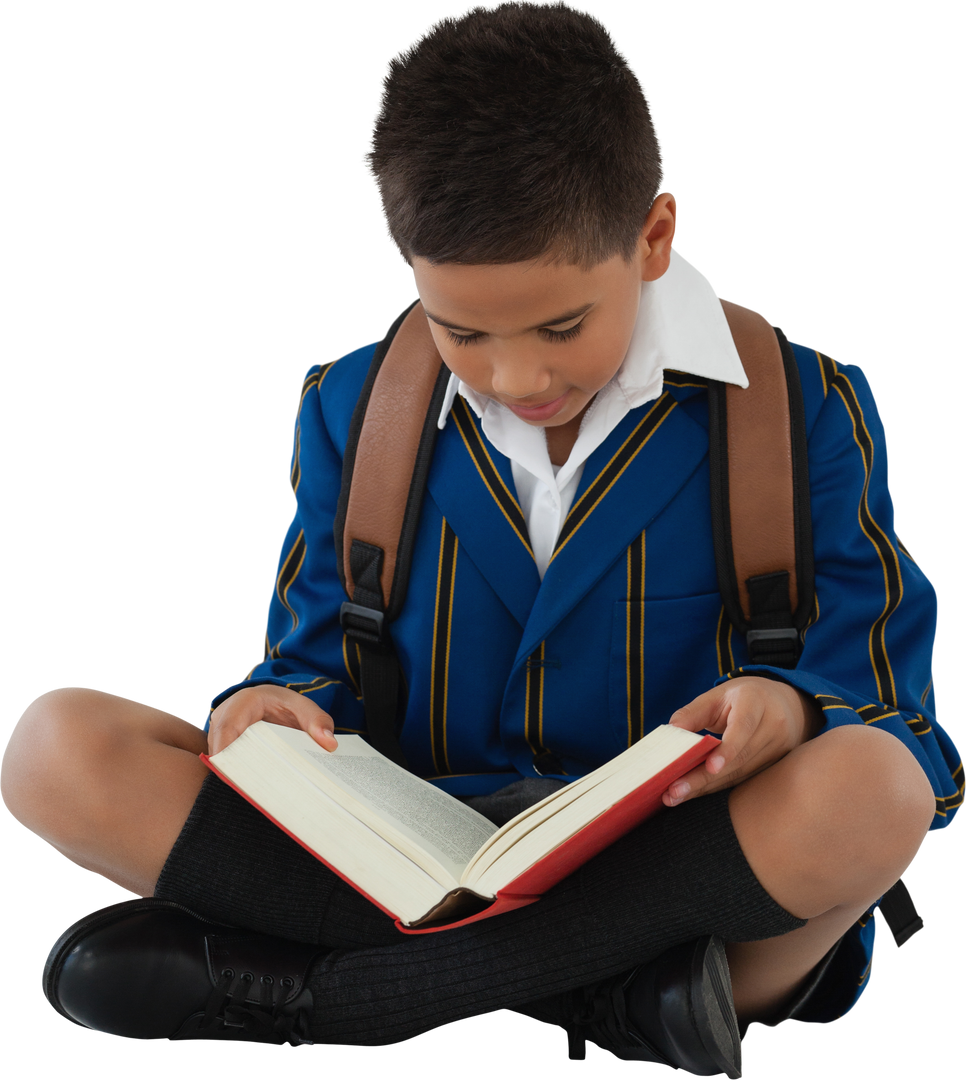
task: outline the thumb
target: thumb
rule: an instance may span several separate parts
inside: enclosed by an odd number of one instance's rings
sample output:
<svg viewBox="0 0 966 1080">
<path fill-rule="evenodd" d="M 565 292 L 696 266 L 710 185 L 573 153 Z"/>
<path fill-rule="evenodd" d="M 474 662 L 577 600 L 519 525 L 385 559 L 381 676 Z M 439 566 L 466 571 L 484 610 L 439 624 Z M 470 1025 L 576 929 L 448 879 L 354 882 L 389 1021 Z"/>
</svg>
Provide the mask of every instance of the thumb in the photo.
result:
<svg viewBox="0 0 966 1080">
<path fill-rule="evenodd" d="M 268 685 L 263 691 L 264 711 L 264 718 L 269 721 L 303 730 L 317 743 L 328 751 L 336 750 L 337 744 L 333 731 L 334 727 L 333 718 L 308 697 L 291 689 Z"/>
<path fill-rule="evenodd" d="M 334 751 L 338 745 L 334 732 L 334 722 L 332 717 L 309 699 L 302 697 L 301 701 L 302 707 L 295 710 L 299 726 L 311 736 L 320 746 L 329 751 Z"/>
<path fill-rule="evenodd" d="M 718 716 L 723 687 L 716 687 L 693 699 L 690 703 L 675 711 L 669 719 L 669 725 L 679 727 L 694 732 L 705 730 L 713 730 Z"/>
<path fill-rule="evenodd" d="M 693 702 L 688 705 L 685 705 L 675 713 L 671 713 L 671 718 L 667 721 L 672 728 L 683 728 L 687 731 L 701 731 L 705 726 L 702 721 L 700 712 Z"/>
</svg>

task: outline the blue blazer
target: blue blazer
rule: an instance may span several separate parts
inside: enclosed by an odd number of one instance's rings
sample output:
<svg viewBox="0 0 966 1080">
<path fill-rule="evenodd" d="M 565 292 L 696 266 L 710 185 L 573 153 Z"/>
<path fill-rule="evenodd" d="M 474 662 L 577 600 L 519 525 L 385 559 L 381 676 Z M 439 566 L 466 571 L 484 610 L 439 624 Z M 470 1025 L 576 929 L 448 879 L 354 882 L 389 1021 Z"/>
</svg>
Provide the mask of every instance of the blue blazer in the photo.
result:
<svg viewBox="0 0 966 1080">
<path fill-rule="evenodd" d="M 419 527 L 407 600 L 391 631 L 409 694 L 399 740 L 412 770 L 455 795 L 486 794 L 527 775 L 576 777 L 602 764 L 709 687 L 740 674 L 760 672 L 783 680 L 816 698 L 828 727 L 871 723 L 889 731 L 912 751 L 932 782 L 936 801 L 934 827 L 946 825 L 963 799 L 963 765 L 948 735 L 936 724 L 930 662 L 937 610 L 932 586 L 894 534 L 882 428 L 863 373 L 795 345 L 804 394 L 814 543 L 816 609 L 795 671 L 749 665 L 744 638 L 732 632 L 719 595 L 711 531 L 706 383 L 700 378 L 667 371 L 661 398 L 631 411 L 589 459 L 544 580 L 537 575 L 508 460 L 489 443 L 464 399 L 457 397 L 435 451 Z M 365 732 L 357 653 L 341 632 L 338 612 L 345 597 L 336 572 L 333 529 L 350 418 L 376 346 L 366 346 L 335 363 L 311 369 L 302 387 L 291 474 L 298 509 L 284 544 L 269 613 L 264 658 L 245 679 L 215 698 L 213 707 L 241 687 L 272 682 L 306 694 L 335 718 L 336 731 Z M 847 938 L 859 971 L 871 953 L 873 923 L 868 919 Z"/>
</svg>

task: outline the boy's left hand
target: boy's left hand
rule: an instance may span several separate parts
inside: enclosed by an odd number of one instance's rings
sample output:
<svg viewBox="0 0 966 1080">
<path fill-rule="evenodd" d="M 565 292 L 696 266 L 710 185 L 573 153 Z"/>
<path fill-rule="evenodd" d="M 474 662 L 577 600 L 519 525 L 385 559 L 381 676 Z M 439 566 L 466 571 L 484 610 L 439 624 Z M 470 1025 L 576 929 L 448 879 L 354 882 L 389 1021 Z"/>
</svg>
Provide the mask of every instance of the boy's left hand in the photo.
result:
<svg viewBox="0 0 966 1080">
<path fill-rule="evenodd" d="M 673 714 L 668 723 L 695 732 L 706 730 L 723 736 L 721 744 L 701 766 L 675 781 L 663 795 L 664 805 L 673 806 L 694 797 L 731 787 L 763 770 L 815 735 L 821 727 L 822 717 L 815 700 L 786 683 L 754 676 L 743 676 L 713 688 Z"/>
</svg>

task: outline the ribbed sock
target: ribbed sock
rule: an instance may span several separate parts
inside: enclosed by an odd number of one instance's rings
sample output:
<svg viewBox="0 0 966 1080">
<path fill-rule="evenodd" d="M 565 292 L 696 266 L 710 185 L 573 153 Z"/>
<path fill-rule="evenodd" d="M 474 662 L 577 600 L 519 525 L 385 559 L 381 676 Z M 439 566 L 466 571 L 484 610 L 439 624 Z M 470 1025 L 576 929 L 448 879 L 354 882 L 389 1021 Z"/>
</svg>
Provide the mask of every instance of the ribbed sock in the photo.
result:
<svg viewBox="0 0 966 1080">
<path fill-rule="evenodd" d="M 213 775 L 206 778 L 188 819 L 163 868 L 155 890 L 155 897 L 174 901 L 205 917 L 229 925 L 334 948 L 349 948 L 408 940 L 396 930 L 393 921 L 282 831 L 221 780 Z"/>
<path fill-rule="evenodd" d="M 720 792 L 663 812 L 611 846 L 530 906 L 460 928 L 406 938 L 393 946 L 333 952 L 316 967 L 309 979 L 313 997 L 312 1036 L 318 1042 L 377 1045 L 407 1039 L 436 1026 L 484 1012 L 541 1001 L 535 1016 L 553 1018 L 553 996 L 619 973 L 652 959 L 675 944 L 714 932 L 731 941 L 757 940 L 780 935 L 804 924 L 771 899 L 751 871 L 735 835 L 728 810 L 728 792 Z"/>
<path fill-rule="evenodd" d="M 757 940 L 782 934 L 804 924 L 779 906 L 760 885 L 744 858 L 728 813 L 728 792 L 705 796 L 663 812 L 617 842 L 531 906 L 458 929 L 417 936 L 399 934 L 389 918 L 298 845 L 214 775 L 207 780 L 162 871 L 155 893 L 216 921 L 335 949 L 309 977 L 314 999 L 313 1037 L 316 1041 L 376 1045 L 406 1039 L 438 1025 L 499 1008 L 517 1008 L 543 1020 L 562 1021 L 567 992 L 641 965 L 679 942 L 715 932 L 727 940 Z"/>
</svg>

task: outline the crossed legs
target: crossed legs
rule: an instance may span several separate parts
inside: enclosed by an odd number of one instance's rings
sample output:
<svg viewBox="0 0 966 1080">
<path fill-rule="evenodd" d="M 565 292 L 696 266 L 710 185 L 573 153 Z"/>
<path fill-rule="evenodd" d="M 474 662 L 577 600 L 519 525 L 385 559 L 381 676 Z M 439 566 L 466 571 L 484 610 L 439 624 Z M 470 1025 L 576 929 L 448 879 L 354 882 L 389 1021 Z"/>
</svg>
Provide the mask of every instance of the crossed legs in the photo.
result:
<svg viewBox="0 0 966 1080">
<path fill-rule="evenodd" d="M 914 855 L 932 819 L 934 800 L 930 785 L 912 755 L 892 736 L 871 727 L 836 728 L 797 748 L 779 762 L 732 789 L 729 805 L 732 823 L 745 857 L 763 887 L 780 906 L 808 923 L 800 929 L 758 942 L 730 942 L 728 949 L 736 1008 L 743 1021 L 767 1018 L 795 992 L 832 945 L 902 873 Z M 94 691 L 73 689 L 50 692 L 29 707 L 10 740 L 3 762 L 2 789 L 5 802 L 18 819 L 75 862 L 143 896 L 150 896 L 208 772 L 196 756 L 207 747 L 203 732 L 179 719 L 153 708 Z"/>
</svg>

